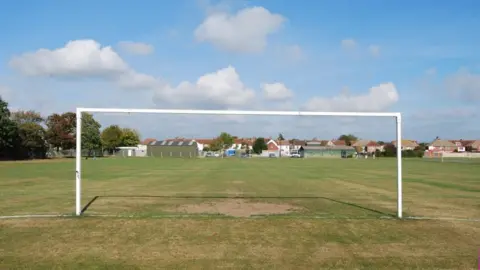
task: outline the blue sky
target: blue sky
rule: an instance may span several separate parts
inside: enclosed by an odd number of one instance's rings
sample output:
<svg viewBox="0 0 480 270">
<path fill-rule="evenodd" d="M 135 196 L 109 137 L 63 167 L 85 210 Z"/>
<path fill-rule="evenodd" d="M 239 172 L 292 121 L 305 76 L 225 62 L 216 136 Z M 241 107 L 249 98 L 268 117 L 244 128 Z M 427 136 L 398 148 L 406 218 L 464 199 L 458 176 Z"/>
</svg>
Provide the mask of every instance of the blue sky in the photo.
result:
<svg viewBox="0 0 480 270">
<path fill-rule="evenodd" d="M 77 106 L 157 108 L 172 108 L 349 111 L 398 111 L 404 114 L 404 137 L 428 142 L 437 136 L 445 138 L 480 138 L 480 126 L 471 124 L 478 121 L 480 110 L 480 39 L 478 34 L 480 2 L 471 0 L 457 1 L 290 1 L 283 0 L 237 1 L 182 0 L 176 1 L 26 1 L 6 1 L 0 10 L 0 32 L 4 37 L 0 45 L 0 93 L 14 109 L 34 109 L 45 115 L 53 112 L 72 111 Z M 211 137 L 224 130 L 243 136 L 275 136 L 280 131 L 291 137 L 317 138 L 332 138 L 346 132 L 352 132 L 365 139 L 394 140 L 394 125 L 392 119 L 310 119 L 230 117 L 223 119 L 162 116 L 121 116 L 95 115 L 104 126 L 116 122 L 138 129 L 144 137 L 185 136 Z"/>
</svg>

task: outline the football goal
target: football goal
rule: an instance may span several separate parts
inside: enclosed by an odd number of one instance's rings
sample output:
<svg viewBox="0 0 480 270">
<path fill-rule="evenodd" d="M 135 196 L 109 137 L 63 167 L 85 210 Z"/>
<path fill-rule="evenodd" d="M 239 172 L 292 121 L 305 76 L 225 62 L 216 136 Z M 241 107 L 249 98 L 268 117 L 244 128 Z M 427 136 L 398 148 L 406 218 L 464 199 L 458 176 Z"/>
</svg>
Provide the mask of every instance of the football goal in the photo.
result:
<svg viewBox="0 0 480 270">
<path fill-rule="evenodd" d="M 301 183 L 306 183 L 310 185 L 302 187 L 299 192 L 306 192 L 317 193 L 323 190 L 327 195 L 335 194 L 335 199 L 323 198 L 333 201 L 339 201 L 343 199 L 349 199 L 344 196 L 356 196 L 354 195 L 348 195 L 358 191 L 358 195 L 365 199 L 369 196 L 369 192 L 364 185 L 368 184 L 367 180 L 372 179 L 372 175 L 368 175 L 368 169 L 362 166 L 379 166 L 377 161 L 359 161 L 347 161 L 347 154 L 342 151 L 341 158 L 335 160 L 343 160 L 351 163 L 345 163 L 337 161 L 332 161 L 335 159 L 324 159 L 320 161 L 311 158 L 300 161 L 297 158 L 303 157 L 300 151 L 295 150 L 288 156 L 293 159 L 286 159 L 282 156 L 283 159 L 274 159 L 279 161 L 274 161 L 271 157 L 279 157 L 271 153 L 264 155 L 268 159 L 245 159 L 251 157 L 248 153 L 239 155 L 240 160 L 231 167 L 239 171 L 238 166 L 242 166 L 242 173 L 231 172 L 226 181 L 233 184 L 242 185 L 231 179 L 235 179 L 245 173 L 245 182 L 250 181 L 252 186 L 252 193 L 259 192 L 272 192 L 270 188 L 275 188 L 276 183 L 281 186 L 282 195 L 290 192 L 295 185 Z M 364 117 L 379 117 L 392 120 L 396 125 L 395 133 L 392 132 L 391 136 L 396 136 L 396 160 L 392 159 L 384 159 L 387 165 L 379 169 L 386 170 L 386 173 L 374 175 L 374 180 L 385 188 L 389 190 L 389 208 L 393 217 L 402 218 L 402 154 L 401 149 L 402 135 L 402 126 L 401 113 L 395 112 L 327 112 L 305 111 L 263 111 L 241 110 L 192 110 L 170 109 L 146 109 L 102 108 L 76 108 L 76 141 L 75 184 L 76 193 L 75 208 L 75 212 L 78 217 L 84 213 L 82 201 L 82 116 L 86 117 L 86 114 L 147 114 L 213 116 L 258 117 L 258 116 L 271 118 L 276 117 Z M 133 185 L 141 186 L 143 190 L 155 192 L 163 192 L 168 185 L 162 186 L 161 181 L 157 181 L 162 175 L 175 173 L 179 174 L 183 173 L 178 169 L 174 172 L 174 166 L 164 165 L 175 159 L 167 159 L 170 157 L 181 157 L 183 162 L 190 164 L 197 162 L 197 170 L 206 170 L 192 177 L 195 181 L 200 182 L 204 185 L 210 181 L 198 181 L 199 175 L 213 174 L 217 173 L 211 182 L 217 181 L 223 174 L 216 172 L 211 167 L 208 171 L 204 168 L 216 163 L 220 167 L 217 162 L 229 162 L 229 155 L 234 152 L 226 148 L 216 152 L 209 151 L 199 154 L 200 151 L 171 151 L 175 145 L 171 142 L 158 140 L 144 144 L 149 147 L 142 152 L 146 158 L 141 160 L 137 159 L 135 167 L 131 165 L 140 174 L 147 175 L 147 173 L 153 174 L 157 174 L 148 181 L 142 186 L 142 181 L 135 184 L 131 182 L 124 182 L 128 185 Z M 112 173 L 116 174 L 130 159 L 124 157 L 136 156 L 135 150 L 128 148 L 123 148 L 121 153 L 122 161 L 121 165 L 117 165 Z M 324 166 L 333 176 L 322 176 L 320 171 L 305 172 L 303 169 L 314 170 L 318 166 Z M 340 173 L 346 179 L 352 179 L 357 182 L 348 187 L 347 181 L 342 181 L 334 182 L 341 177 L 335 178 L 334 173 Z M 316 181 L 317 177 L 325 177 L 326 181 L 330 181 L 331 186 L 319 186 L 321 181 Z M 158 162 L 141 172 L 137 166 L 145 166 L 149 162 Z M 272 166 L 264 164 L 273 164 L 277 166 L 275 172 L 270 171 L 265 167 Z M 135 190 L 126 188 L 122 192 L 135 195 Z M 87 176 L 89 166 L 85 167 L 87 171 L 85 174 L 86 180 L 85 185 L 88 185 L 90 176 Z M 344 164 L 350 164 L 364 170 L 360 172 Z M 97 162 L 94 166 L 97 168 L 107 163 L 97 163 L 100 162 L 87 160 L 86 162 Z M 193 159 L 201 156 L 206 158 L 202 161 L 195 161 Z M 175 184 L 173 177 L 168 179 L 170 186 Z M 191 168 L 181 167 L 183 171 L 194 171 Z M 310 164 L 303 167 L 305 168 L 293 168 L 302 164 Z M 227 157 L 217 161 L 211 160 L 217 157 L 223 157 Z M 186 186 L 179 186 L 177 190 L 183 191 Z M 339 164 L 334 168 L 326 163 Z M 371 205 L 381 205 L 375 203 L 375 201 L 371 200 Z M 222 186 L 223 190 L 228 190 L 229 187 Z M 195 126 L 185 127 L 192 130 Z M 396 196 L 396 210 L 394 215 L 395 201 Z M 278 181 L 278 177 L 283 179 L 286 181 Z M 112 186 L 121 186 L 112 182 Z M 303 181 L 295 180 L 297 176 Z M 195 145 L 189 148 L 196 150 Z M 184 145 L 184 149 L 188 149 L 188 145 Z M 127 168 L 125 173 L 131 173 Z M 396 188 L 394 183 L 396 173 Z M 259 177 L 254 181 L 251 179 L 255 177 Z M 196 123 L 197 128 L 202 124 Z M 318 209 L 328 209 L 328 206 L 325 207 Z M 192 142 L 185 142 L 185 144 L 192 144 Z M 98 177 L 98 172 L 104 172 L 99 170 L 95 177 Z M 221 186 L 225 182 L 218 182 Z M 343 190 L 341 185 L 347 186 Z M 132 172 L 134 178 L 136 172 Z M 350 205 L 348 202 L 343 205 Z M 185 179 L 178 177 L 182 181 Z M 99 190 L 104 186 L 99 186 Z M 165 166 L 160 169 L 159 166 Z M 344 167 L 346 171 L 342 171 Z M 191 172 L 191 176 L 195 173 Z M 369 171 L 375 171 L 375 169 Z"/>
</svg>

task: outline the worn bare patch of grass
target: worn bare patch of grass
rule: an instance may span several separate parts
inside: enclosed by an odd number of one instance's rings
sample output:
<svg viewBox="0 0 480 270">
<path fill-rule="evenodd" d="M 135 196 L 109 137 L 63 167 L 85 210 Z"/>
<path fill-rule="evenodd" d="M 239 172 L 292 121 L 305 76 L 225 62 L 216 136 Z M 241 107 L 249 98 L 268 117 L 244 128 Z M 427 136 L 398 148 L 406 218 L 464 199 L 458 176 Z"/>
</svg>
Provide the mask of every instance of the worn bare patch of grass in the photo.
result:
<svg viewBox="0 0 480 270">
<path fill-rule="evenodd" d="M 262 202 L 252 202 L 242 199 L 230 199 L 228 200 L 212 201 L 199 204 L 192 204 L 182 205 L 176 208 L 175 211 L 189 213 L 212 214 L 221 214 L 236 217 L 249 217 L 255 215 L 261 215 L 284 214 L 301 210 L 300 207 L 287 204 L 261 203 Z"/>
</svg>

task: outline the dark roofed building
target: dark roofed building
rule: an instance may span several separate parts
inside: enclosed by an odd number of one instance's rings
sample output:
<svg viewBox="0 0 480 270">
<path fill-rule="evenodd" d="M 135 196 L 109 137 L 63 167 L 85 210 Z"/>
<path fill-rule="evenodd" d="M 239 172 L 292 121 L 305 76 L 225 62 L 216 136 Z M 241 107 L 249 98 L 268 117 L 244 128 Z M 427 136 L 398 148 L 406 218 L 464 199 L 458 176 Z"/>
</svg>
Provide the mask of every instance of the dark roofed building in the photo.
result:
<svg viewBox="0 0 480 270">
<path fill-rule="evenodd" d="M 308 158 L 309 157 L 334 157 L 338 158 L 342 157 L 342 152 L 346 155 L 352 155 L 356 152 L 353 146 L 328 146 L 312 145 L 311 143 L 307 143 L 307 145 L 302 147 L 303 156 Z"/>
<path fill-rule="evenodd" d="M 168 157 L 193 158 L 198 156 L 197 142 L 193 140 L 164 140 L 162 141 L 154 141 L 150 142 L 147 146 L 147 155 L 150 157 Z"/>
</svg>

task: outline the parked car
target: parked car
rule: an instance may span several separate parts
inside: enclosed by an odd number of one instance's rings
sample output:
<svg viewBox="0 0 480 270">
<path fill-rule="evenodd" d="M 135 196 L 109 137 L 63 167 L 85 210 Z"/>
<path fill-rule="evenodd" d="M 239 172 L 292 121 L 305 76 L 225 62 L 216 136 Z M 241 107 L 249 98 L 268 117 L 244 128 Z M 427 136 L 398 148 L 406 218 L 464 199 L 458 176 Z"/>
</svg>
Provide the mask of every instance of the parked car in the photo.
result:
<svg viewBox="0 0 480 270">
<path fill-rule="evenodd" d="M 276 155 L 274 153 L 270 153 L 269 156 L 269 158 L 276 158 Z"/>
<path fill-rule="evenodd" d="M 289 157 L 294 158 L 301 158 L 300 154 L 293 154 Z"/>
</svg>

